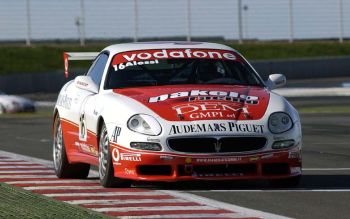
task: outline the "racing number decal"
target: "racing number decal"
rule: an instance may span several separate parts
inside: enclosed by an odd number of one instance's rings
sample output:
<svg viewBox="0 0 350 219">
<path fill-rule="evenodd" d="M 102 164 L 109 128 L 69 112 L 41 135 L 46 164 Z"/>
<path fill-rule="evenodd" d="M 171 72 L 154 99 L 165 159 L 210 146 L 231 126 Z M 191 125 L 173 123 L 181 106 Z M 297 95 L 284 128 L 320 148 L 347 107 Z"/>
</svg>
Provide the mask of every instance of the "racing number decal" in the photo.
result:
<svg viewBox="0 0 350 219">
<path fill-rule="evenodd" d="M 87 139 L 87 129 L 86 124 L 85 115 L 83 112 L 80 116 L 79 121 L 79 140 L 82 141 L 86 141 Z"/>
</svg>

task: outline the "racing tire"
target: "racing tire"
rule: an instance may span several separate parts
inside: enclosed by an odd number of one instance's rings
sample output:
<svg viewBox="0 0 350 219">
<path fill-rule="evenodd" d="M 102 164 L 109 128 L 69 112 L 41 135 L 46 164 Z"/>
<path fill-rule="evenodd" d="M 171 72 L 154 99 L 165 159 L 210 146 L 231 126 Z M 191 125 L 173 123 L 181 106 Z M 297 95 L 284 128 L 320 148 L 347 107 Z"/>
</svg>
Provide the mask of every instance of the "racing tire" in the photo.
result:
<svg viewBox="0 0 350 219">
<path fill-rule="evenodd" d="M 114 171 L 111 152 L 110 148 L 109 139 L 106 126 L 103 124 L 100 130 L 99 143 L 99 173 L 100 183 L 103 187 L 107 188 L 116 187 L 129 187 L 131 183 L 131 180 L 121 179 L 114 176 Z"/>
<path fill-rule="evenodd" d="M 297 176 L 291 177 L 290 178 L 280 179 L 269 180 L 270 187 L 271 186 L 275 188 L 292 188 L 297 187 L 300 183 L 301 179 L 301 175 Z"/>
<path fill-rule="evenodd" d="M 58 178 L 68 178 L 83 179 L 87 178 L 88 174 L 89 174 L 90 166 L 89 164 L 81 163 L 70 164 L 68 161 L 66 153 L 65 145 L 64 145 L 62 129 L 61 124 L 60 117 L 57 115 L 54 121 L 53 140 L 53 159 L 54 169 L 56 174 Z"/>
<path fill-rule="evenodd" d="M 4 107 L 2 107 L 4 106 L 0 104 L 0 115 L 5 113 L 6 111 Z"/>
</svg>

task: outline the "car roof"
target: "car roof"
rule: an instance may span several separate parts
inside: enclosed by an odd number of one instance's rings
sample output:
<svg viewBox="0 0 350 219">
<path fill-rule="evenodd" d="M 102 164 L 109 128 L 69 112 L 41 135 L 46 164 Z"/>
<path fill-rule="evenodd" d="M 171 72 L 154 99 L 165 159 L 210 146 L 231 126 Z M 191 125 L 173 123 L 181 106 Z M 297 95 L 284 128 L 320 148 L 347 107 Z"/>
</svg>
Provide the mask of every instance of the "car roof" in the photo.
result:
<svg viewBox="0 0 350 219">
<path fill-rule="evenodd" d="M 184 48 L 189 49 L 193 48 L 200 49 L 212 49 L 236 51 L 230 47 L 221 44 L 204 42 L 197 42 L 177 41 L 156 41 L 152 42 L 142 42 L 126 43 L 111 45 L 105 48 L 103 51 L 108 51 L 113 55 L 117 53 L 128 51 L 142 50 L 159 49 L 177 49 Z"/>
</svg>

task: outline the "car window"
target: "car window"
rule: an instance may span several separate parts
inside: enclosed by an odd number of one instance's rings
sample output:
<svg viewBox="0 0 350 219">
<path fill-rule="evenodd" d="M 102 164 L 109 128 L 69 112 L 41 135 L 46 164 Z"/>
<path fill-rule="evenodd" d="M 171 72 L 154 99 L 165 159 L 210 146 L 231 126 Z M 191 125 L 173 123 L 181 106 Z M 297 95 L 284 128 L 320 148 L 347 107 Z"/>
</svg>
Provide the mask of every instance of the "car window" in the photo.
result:
<svg viewBox="0 0 350 219">
<path fill-rule="evenodd" d="M 87 74 L 87 75 L 91 77 L 94 82 L 99 86 L 102 79 L 103 72 L 108 59 L 108 54 L 104 53 L 101 53 L 96 59 L 90 68 Z"/>
<path fill-rule="evenodd" d="M 133 51 L 116 54 L 111 62 L 106 80 L 105 89 L 124 88 L 128 87 L 151 86 L 171 85 L 182 84 L 215 84 L 238 85 L 263 86 L 253 70 L 238 54 L 232 51 L 203 49 L 173 49 L 165 49 L 161 50 L 145 50 Z"/>
</svg>

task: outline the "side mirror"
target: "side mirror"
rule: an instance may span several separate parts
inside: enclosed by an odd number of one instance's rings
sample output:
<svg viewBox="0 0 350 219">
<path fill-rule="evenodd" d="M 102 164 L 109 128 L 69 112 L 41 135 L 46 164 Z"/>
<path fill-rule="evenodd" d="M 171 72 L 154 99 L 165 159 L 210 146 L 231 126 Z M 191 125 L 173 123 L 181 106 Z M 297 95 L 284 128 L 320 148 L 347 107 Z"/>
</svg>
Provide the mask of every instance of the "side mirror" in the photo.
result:
<svg viewBox="0 0 350 219">
<path fill-rule="evenodd" d="M 97 92 L 98 94 L 98 87 L 95 83 L 91 78 L 90 76 L 77 76 L 74 81 L 76 87 L 81 89 L 89 91 L 96 94 Z"/>
<path fill-rule="evenodd" d="M 268 79 L 266 83 L 269 89 L 271 90 L 282 87 L 286 85 L 286 77 L 282 74 L 271 74 Z"/>
</svg>

